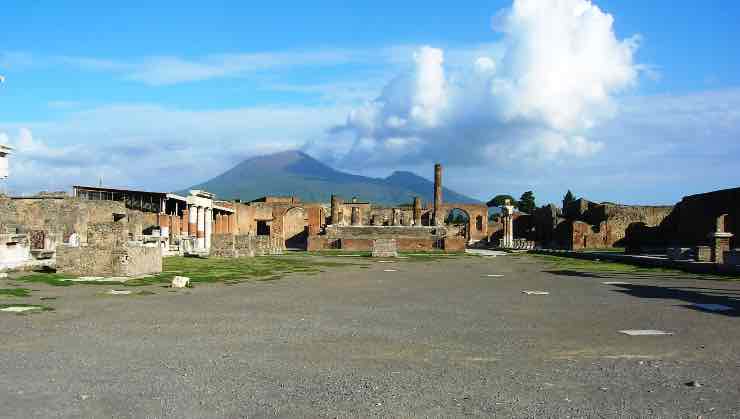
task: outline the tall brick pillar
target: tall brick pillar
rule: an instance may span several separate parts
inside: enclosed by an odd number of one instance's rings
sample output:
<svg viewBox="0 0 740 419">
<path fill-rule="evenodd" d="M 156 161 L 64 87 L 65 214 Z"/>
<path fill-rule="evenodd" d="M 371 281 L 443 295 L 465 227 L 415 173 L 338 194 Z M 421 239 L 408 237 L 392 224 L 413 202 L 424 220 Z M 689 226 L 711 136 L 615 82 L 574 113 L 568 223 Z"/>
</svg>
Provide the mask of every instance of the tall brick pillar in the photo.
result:
<svg viewBox="0 0 740 419">
<path fill-rule="evenodd" d="M 340 206 L 342 205 L 342 201 L 337 195 L 331 195 L 331 225 L 337 225 L 341 223 L 340 217 L 339 212 L 340 214 Z"/>
<path fill-rule="evenodd" d="M 169 216 L 166 214 L 158 214 L 158 223 L 160 227 L 160 236 L 165 238 L 169 238 L 170 226 L 169 220 Z"/>
<path fill-rule="evenodd" d="M 434 225 L 444 225 L 443 215 L 441 210 L 442 202 L 442 164 L 435 164 L 434 169 L 434 207 L 433 211 L 434 219 Z"/>
<path fill-rule="evenodd" d="M 194 205 L 189 205 L 188 216 L 188 235 L 193 237 L 197 236 L 198 211 L 198 208 Z"/>
<path fill-rule="evenodd" d="M 719 264 L 724 264 L 724 253 L 730 251 L 730 240 L 734 234 L 724 231 L 727 214 L 723 214 L 716 219 L 716 225 L 715 232 L 711 233 L 709 236 L 712 241 L 711 252 L 711 261 Z"/>
<path fill-rule="evenodd" d="M 182 217 L 180 221 L 181 236 L 186 236 L 188 235 L 189 215 L 189 211 L 186 207 L 183 211 Z"/>
<path fill-rule="evenodd" d="M 417 226 L 421 226 L 422 224 L 421 200 L 419 197 L 415 197 L 413 203 L 413 215 L 414 225 Z"/>
</svg>

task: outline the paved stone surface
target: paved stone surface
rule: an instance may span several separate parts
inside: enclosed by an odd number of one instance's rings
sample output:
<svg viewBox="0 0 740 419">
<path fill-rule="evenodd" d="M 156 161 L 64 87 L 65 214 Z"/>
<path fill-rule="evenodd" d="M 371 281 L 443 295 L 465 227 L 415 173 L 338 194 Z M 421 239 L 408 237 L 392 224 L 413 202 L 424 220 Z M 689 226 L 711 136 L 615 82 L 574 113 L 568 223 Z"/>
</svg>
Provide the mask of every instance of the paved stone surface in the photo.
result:
<svg viewBox="0 0 740 419">
<path fill-rule="evenodd" d="M 150 287 L 157 295 L 116 298 L 100 295 L 100 286 L 53 287 L 34 284 L 34 297 L 57 296 L 56 300 L 43 302 L 57 311 L 26 315 L 0 314 L 0 417 L 222 418 L 251 417 L 370 417 L 633 418 L 740 418 L 740 368 L 739 284 L 638 274 L 584 274 L 552 270 L 525 257 L 467 257 L 433 262 L 399 261 L 393 276 L 382 272 L 387 265 L 372 263 L 370 268 L 333 269 L 316 276 L 291 276 L 277 281 L 245 283 L 231 286 L 216 284 L 184 290 Z M 672 331 L 672 336 L 626 336 L 619 330 L 651 329 Z M 695 304 L 723 304 L 735 310 L 711 313 L 691 307 Z M 522 289 L 548 289 L 551 295 L 535 298 L 522 294 Z M 603 285 L 604 281 L 625 281 L 627 285 Z M 490 272 L 504 274 L 504 278 L 486 278 Z"/>
</svg>

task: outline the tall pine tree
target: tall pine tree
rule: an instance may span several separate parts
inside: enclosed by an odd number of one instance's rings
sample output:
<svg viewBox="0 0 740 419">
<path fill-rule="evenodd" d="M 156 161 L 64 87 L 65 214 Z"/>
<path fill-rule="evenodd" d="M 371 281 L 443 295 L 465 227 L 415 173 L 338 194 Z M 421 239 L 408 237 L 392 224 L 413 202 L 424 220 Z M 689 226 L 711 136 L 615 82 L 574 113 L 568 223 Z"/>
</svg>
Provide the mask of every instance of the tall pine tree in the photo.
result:
<svg viewBox="0 0 740 419">
<path fill-rule="evenodd" d="M 520 198 L 518 207 L 520 211 L 525 213 L 532 214 L 536 208 L 535 195 L 534 197 L 533 191 L 528 191 L 523 193 Z"/>
</svg>

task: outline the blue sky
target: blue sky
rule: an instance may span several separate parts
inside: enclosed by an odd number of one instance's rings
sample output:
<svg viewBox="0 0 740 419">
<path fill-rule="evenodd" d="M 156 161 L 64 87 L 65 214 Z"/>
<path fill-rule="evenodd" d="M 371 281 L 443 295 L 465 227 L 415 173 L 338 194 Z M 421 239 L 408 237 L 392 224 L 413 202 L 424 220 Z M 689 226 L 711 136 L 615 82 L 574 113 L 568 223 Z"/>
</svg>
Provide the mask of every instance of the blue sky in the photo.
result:
<svg viewBox="0 0 740 419">
<path fill-rule="evenodd" d="M 683 195 L 738 185 L 736 168 L 740 162 L 740 56 L 735 45 L 740 34 L 740 6 L 731 1 L 633 1 L 537 0 L 548 20 L 520 0 L 454 3 L 438 1 L 310 2 L 280 2 L 257 6 L 240 2 L 127 2 L 121 7 L 104 6 L 99 2 L 5 2 L 0 19 L 0 72 L 7 80 L 0 88 L 0 135 L 19 149 L 11 162 L 10 190 L 21 194 L 41 189 L 67 189 L 71 184 L 96 182 L 100 175 L 111 185 L 175 190 L 217 174 L 247 156 L 299 147 L 345 170 L 381 177 L 396 169 L 410 169 L 428 177 L 433 160 L 447 164 L 447 185 L 484 200 L 497 193 L 519 194 L 532 188 L 541 203 L 559 200 L 567 188 L 592 199 L 635 203 L 673 203 Z M 572 52 L 566 46 L 603 38 L 589 48 Z M 586 6 L 598 8 L 572 21 L 570 12 Z M 492 96 L 467 100 L 475 91 L 493 89 Z M 546 77 L 548 67 L 558 67 L 560 82 Z M 574 85 L 573 77 L 583 78 L 588 88 Z M 565 34 L 557 29 L 570 25 L 576 28 Z M 513 87 L 501 94 L 501 82 Z M 550 50 L 565 51 L 562 60 Z"/>
</svg>

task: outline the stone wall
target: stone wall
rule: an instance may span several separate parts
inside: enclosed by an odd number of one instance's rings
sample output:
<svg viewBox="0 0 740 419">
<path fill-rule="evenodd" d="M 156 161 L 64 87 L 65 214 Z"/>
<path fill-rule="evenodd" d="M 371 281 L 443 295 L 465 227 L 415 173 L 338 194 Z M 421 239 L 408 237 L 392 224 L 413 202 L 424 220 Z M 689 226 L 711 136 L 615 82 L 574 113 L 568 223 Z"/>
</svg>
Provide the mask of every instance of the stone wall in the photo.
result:
<svg viewBox="0 0 740 419">
<path fill-rule="evenodd" d="M 72 247 L 65 245 L 59 245 L 56 250 L 57 272 L 75 276 L 98 276 L 109 277 L 114 276 L 113 257 L 111 249 L 107 249 L 91 247 Z"/>
<path fill-rule="evenodd" d="M 663 225 L 664 234 L 668 240 L 676 244 L 683 245 L 710 244 L 707 235 L 715 230 L 716 218 L 723 214 L 728 214 L 725 220 L 724 231 L 734 234 L 730 244 L 732 248 L 740 247 L 740 188 L 729 189 L 684 197 L 677 205 L 669 220 Z"/>
<path fill-rule="evenodd" d="M 75 276 L 95 276 L 110 277 L 139 276 L 149 274 L 154 274 L 162 272 L 162 253 L 161 248 L 136 245 L 127 246 L 115 249 L 88 246 L 80 247 L 74 247 L 62 245 L 57 248 L 56 256 L 57 262 L 57 272 Z"/>
<path fill-rule="evenodd" d="M 109 222 L 113 220 L 113 213 L 126 214 L 127 210 L 122 202 L 106 201 L 90 201 L 73 198 L 53 198 L 49 197 L 37 198 L 13 198 L 10 205 L 15 211 L 15 220 L 20 230 L 39 230 L 58 237 L 60 242 L 67 241 L 69 236 L 74 232 L 78 233 L 83 241 L 86 242 L 88 224 L 92 223 Z"/>
<path fill-rule="evenodd" d="M 546 248 L 557 248 L 573 250 L 618 247 L 629 247 L 628 241 L 633 240 L 638 229 L 642 237 L 644 229 L 656 228 L 665 222 L 673 210 L 672 206 L 633 206 L 608 203 L 594 203 L 584 199 L 579 199 L 567 205 L 562 212 L 553 204 L 538 208 L 532 216 L 528 233 L 521 234 L 521 238 L 527 238 Z M 638 225 L 642 226 L 642 230 L 635 227 Z"/>
<path fill-rule="evenodd" d="M 369 239 L 382 238 L 440 238 L 448 234 L 446 227 L 417 227 L 395 226 L 326 226 L 326 234 L 328 238 L 341 238 L 345 239 L 358 238 L 365 238 Z"/>
<path fill-rule="evenodd" d="M 443 239 L 443 243 L 442 247 L 445 252 L 465 252 L 466 246 L 466 240 L 461 237 L 446 237 Z"/>
<path fill-rule="evenodd" d="M 83 245 L 76 247 L 63 244 L 56 246 L 56 258 L 57 272 L 78 276 L 137 276 L 162 272 L 162 248 L 144 246 L 139 242 L 128 241 L 128 224 L 125 218 L 117 221 L 88 223 Z M 91 202 L 111 202 L 109 201 L 87 201 Z"/>
<path fill-rule="evenodd" d="M 158 247 L 138 246 L 129 245 L 124 248 L 113 253 L 114 263 L 114 268 L 118 276 L 126 276 L 133 277 L 149 274 L 162 273 L 163 265 L 162 249 Z"/>
<path fill-rule="evenodd" d="M 215 257 L 230 258 L 249 257 L 281 254 L 283 251 L 278 239 L 268 236 L 240 235 L 226 234 L 212 236 L 211 255 Z"/>
</svg>

